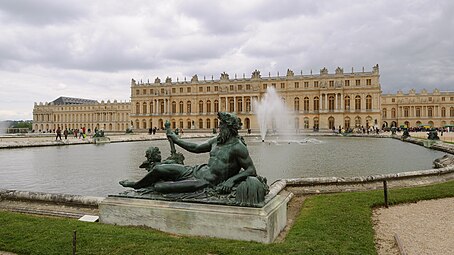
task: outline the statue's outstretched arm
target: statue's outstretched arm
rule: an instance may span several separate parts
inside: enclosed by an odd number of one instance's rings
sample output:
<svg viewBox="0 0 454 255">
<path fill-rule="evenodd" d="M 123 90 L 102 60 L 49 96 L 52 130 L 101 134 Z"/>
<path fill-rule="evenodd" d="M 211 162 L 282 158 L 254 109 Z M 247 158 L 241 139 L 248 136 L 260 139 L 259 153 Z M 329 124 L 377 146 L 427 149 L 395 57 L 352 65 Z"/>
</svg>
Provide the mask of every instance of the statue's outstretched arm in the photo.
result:
<svg viewBox="0 0 454 255">
<path fill-rule="evenodd" d="M 182 148 L 190 152 L 197 153 L 201 153 L 210 152 L 211 148 L 211 146 L 215 138 L 213 138 L 204 142 L 199 144 L 186 141 L 181 139 L 173 133 L 167 136 L 174 141 L 174 143 L 178 145 Z"/>
</svg>

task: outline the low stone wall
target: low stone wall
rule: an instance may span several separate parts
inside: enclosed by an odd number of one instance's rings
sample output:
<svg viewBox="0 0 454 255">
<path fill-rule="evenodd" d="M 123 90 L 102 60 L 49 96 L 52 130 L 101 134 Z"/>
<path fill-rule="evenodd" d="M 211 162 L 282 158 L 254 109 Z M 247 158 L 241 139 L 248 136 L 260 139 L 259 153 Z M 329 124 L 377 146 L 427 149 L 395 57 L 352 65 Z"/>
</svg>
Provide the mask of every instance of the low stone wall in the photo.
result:
<svg viewBox="0 0 454 255">
<path fill-rule="evenodd" d="M 91 207 L 96 207 L 106 198 L 102 197 L 82 196 L 78 195 L 74 195 L 55 193 L 46 193 L 40 192 L 22 191 L 12 190 L 0 189 L 0 200 L 13 200 L 28 201 L 48 203 L 62 204 L 66 204 L 82 206 Z"/>
</svg>

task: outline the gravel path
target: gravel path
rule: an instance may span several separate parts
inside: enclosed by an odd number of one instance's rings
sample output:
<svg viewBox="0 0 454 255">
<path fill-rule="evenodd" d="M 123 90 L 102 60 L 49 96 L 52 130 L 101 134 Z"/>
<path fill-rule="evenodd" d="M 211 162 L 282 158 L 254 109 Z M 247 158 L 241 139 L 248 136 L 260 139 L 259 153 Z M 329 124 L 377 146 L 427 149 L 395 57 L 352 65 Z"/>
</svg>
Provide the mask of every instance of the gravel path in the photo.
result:
<svg viewBox="0 0 454 255">
<path fill-rule="evenodd" d="M 378 254 L 400 254 L 399 249 L 394 238 L 395 233 L 398 237 L 406 254 L 429 254 L 433 255 L 440 254 L 454 254 L 454 198 L 446 198 L 444 199 L 420 201 L 416 203 L 399 205 L 386 208 L 379 208 L 373 211 L 373 218 L 375 233 L 376 250 Z"/>
</svg>

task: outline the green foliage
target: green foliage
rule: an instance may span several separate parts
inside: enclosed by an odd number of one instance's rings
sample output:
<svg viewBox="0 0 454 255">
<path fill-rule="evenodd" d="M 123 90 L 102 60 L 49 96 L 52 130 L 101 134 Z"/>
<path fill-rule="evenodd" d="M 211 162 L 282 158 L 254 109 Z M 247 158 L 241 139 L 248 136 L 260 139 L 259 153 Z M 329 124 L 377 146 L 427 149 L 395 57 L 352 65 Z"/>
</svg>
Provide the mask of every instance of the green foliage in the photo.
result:
<svg viewBox="0 0 454 255">
<path fill-rule="evenodd" d="M 32 121 L 13 121 L 10 127 L 13 128 L 27 128 L 31 130 L 32 128 Z"/>
<path fill-rule="evenodd" d="M 247 242 L 208 238 L 184 237 L 171 235 L 146 228 L 134 227 L 124 227 L 82 222 L 75 220 L 32 216 L 8 212 L 0 212 L 0 250 L 9 251 L 21 254 L 72 254 L 72 232 L 77 229 L 77 254 L 376 254 L 374 240 L 371 217 L 371 208 L 383 205 L 383 191 L 371 191 L 369 192 L 343 193 L 312 196 L 306 199 L 300 214 L 284 242 L 266 245 L 253 242 Z M 454 181 L 446 183 L 423 187 L 389 190 L 389 200 L 391 204 L 414 202 L 420 200 L 441 198 L 454 196 Z"/>
</svg>

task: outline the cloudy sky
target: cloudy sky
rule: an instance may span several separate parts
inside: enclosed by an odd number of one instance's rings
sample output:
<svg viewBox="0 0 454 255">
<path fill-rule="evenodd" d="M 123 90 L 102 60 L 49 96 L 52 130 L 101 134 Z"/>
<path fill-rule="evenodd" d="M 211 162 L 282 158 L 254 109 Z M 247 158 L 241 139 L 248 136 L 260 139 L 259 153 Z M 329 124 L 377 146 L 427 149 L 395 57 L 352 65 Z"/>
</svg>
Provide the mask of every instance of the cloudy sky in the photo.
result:
<svg viewBox="0 0 454 255">
<path fill-rule="evenodd" d="M 250 76 L 255 68 L 266 74 L 284 74 L 289 67 L 296 73 L 318 72 L 325 66 L 331 74 L 338 65 L 346 71 L 365 69 L 369 72 L 374 64 L 379 64 L 383 93 L 394 93 L 400 89 L 405 92 L 414 87 L 418 91 L 425 87 L 428 91 L 438 88 L 443 91 L 454 91 L 454 1 L 449 0 L 443 1 L 353 1 L 241 0 L 146 1 L 38 0 L 0 0 L 0 120 L 13 119 L 31 119 L 34 102 L 49 102 L 60 96 L 80 97 L 101 100 L 129 100 L 131 78 L 145 81 L 168 76 L 174 80 L 194 75 L 219 78 L 220 74 L 225 71 L 232 77 L 236 74 Z"/>
</svg>

